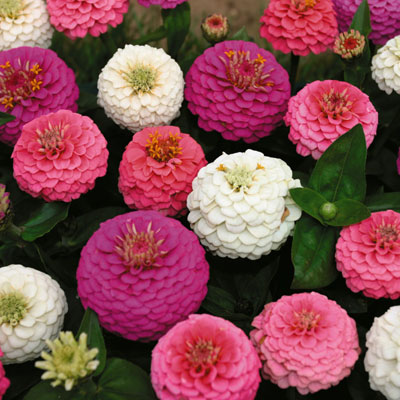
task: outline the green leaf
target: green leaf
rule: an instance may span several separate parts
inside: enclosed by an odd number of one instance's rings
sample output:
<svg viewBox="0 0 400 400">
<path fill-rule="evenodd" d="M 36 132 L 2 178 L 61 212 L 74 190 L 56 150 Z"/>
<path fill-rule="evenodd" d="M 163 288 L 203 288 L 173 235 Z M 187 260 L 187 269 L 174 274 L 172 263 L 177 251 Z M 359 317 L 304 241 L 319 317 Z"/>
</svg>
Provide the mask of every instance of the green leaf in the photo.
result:
<svg viewBox="0 0 400 400">
<path fill-rule="evenodd" d="M 363 0 L 359 6 L 353 18 L 350 28 L 351 29 L 357 30 L 367 38 L 371 31 L 370 12 L 368 2 L 367 0 Z"/>
<path fill-rule="evenodd" d="M 133 41 L 133 44 L 138 45 L 143 45 L 154 41 L 158 41 L 165 38 L 167 35 L 167 31 L 165 27 L 164 26 L 160 26 L 155 30 L 146 34 L 146 35 L 142 36 L 139 38 Z"/>
<path fill-rule="evenodd" d="M 251 41 L 251 39 L 247 32 L 246 28 L 244 25 L 243 27 L 238 30 L 240 31 L 238 31 L 234 34 L 230 40 L 236 40 Z"/>
<path fill-rule="evenodd" d="M 7 113 L 1 112 L 0 113 L 0 126 L 5 124 L 9 122 L 14 120 L 16 117 L 13 115 Z"/>
<path fill-rule="evenodd" d="M 315 191 L 311 189 L 307 188 L 295 188 L 290 190 L 290 194 L 292 198 L 302 209 L 304 211 L 316 219 L 321 223 L 324 224 L 324 221 L 319 212 L 322 205 L 328 201 L 322 195 Z"/>
<path fill-rule="evenodd" d="M 94 311 L 88 307 L 86 310 L 76 337 L 78 339 L 81 333 L 85 332 L 88 336 L 87 341 L 88 348 L 98 348 L 99 352 L 97 358 L 100 362 L 93 376 L 97 376 L 104 370 L 106 363 L 106 349 L 101 329 L 98 321 L 98 317 L 95 311 Z"/>
<path fill-rule="evenodd" d="M 363 204 L 355 200 L 349 199 L 343 199 L 335 202 L 334 204 L 337 208 L 337 212 L 336 216 L 332 219 L 326 222 L 328 225 L 340 227 L 355 224 L 369 217 L 371 214 L 368 208 Z"/>
<path fill-rule="evenodd" d="M 389 210 L 389 209 L 400 213 L 400 192 L 393 192 L 391 193 L 387 193 L 377 194 L 369 196 L 365 199 L 365 203 L 371 212 L 375 212 Z"/>
<path fill-rule="evenodd" d="M 42 381 L 31 389 L 24 398 L 24 400 L 89 400 L 93 399 L 92 395 L 95 389 L 94 383 L 90 381 L 84 385 L 78 386 L 70 391 L 66 391 L 62 386 L 52 387 L 49 381 Z"/>
<path fill-rule="evenodd" d="M 221 288 L 215 286 L 209 285 L 207 294 L 205 298 L 202 303 L 202 307 L 211 314 L 220 316 L 228 314 L 234 313 L 236 301 L 234 297 L 228 292 Z"/>
<path fill-rule="evenodd" d="M 21 236 L 23 240 L 29 241 L 33 241 L 51 231 L 59 222 L 64 220 L 68 215 L 69 203 L 57 202 L 53 202 L 51 203 L 45 203 L 37 210 L 34 213 L 26 223 L 22 225 L 23 231 Z"/>
</svg>

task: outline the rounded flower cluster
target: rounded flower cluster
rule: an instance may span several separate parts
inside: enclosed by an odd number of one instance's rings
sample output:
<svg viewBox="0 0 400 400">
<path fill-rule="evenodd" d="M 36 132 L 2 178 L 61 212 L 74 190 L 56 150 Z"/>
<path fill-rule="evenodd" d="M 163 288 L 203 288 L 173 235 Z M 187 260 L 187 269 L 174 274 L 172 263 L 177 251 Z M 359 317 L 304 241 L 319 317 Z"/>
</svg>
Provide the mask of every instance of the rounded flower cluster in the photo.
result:
<svg viewBox="0 0 400 400">
<path fill-rule="evenodd" d="M 53 28 L 50 23 L 49 16 L 46 7 L 46 2 L 43 0 L 2 0 L 0 3 L 0 51 L 2 51 L 22 46 L 36 46 L 46 48 L 50 46 L 53 33 Z"/>
<path fill-rule="evenodd" d="M 254 400 L 260 381 L 259 371 L 261 364 L 254 348 L 244 332 L 228 321 L 221 318 L 205 314 L 193 314 L 186 320 L 177 324 L 164 336 L 160 339 L 152 353 L 151 376 L 152 383 L 158 398 L 162 400 L 175 400 L 184 399 L 188 400 L 207 399 L 230 400 Z"/>
<path fill-rule="evenodd" d="M 292 171 L 285 162 L 279 159 L 267 157 L 258 151 L 248 150 L 244 153 L 223 154 L 214 161 L 201 169 L 193 182 L 193 191 L 189 194 L 187 204 L 189 211 L 188 219 L 194 232 L 199 236 L 201 243 L 218 256 L 234 258 L 241 257 L 254 260 L 279 248 L 286 240 L 293 230 L 295 221 L 301 217 L 301 210 L 289 196 L 289 189 L 301 186 L 299 180 L 292 179 Z"/>
<path fill-rule="evenodd" d="M 78 293 L 85 308 L 90 307 L 98 314 L 101 325 L 109 331 L 117 333 L 130 340 L 157 340 L 175 324 L 197 310 L 206 294 L 209 275 L 209 267 L 205 257 L 205 252 L 194 233 L 185 228 L 179 221 L 165 217 L 154 211 L 137 211 L 121 215 L 102 223 L 83 249 L 77 272 Z"/>
<path fill-rule="evenodd" d="M 162 7 L 160 8 L 167 9 L 174 8 L 178 5 L 188 0 L 138 0 L 138 3 L 143 6 L 148 7 L 151 5 L 158 5 Z"/>
<path fill-rule="evenodd" d="M 285 53 L 293 52 L 294 55 L 306 56 L 311 52 L 317 54 L 325 51 L 332 46 L 338 33 L 337 23 L 331 0 L 271 0 L 260 21 L 261 22 L 260 35 L 272 44 L 275 50 L 279 50 Z"/>
<path fill-rule="evenodd" d="M 46 274 L 40 271 L 20 265 L 10 265 L 0 268 L 0 346 L 4 354 L 1 359 L 4 364 L 20 363 L 37 358 L 46 346 L 45 339 L 55 339 L 58 335 L 63 323 L 64 317 L 68 309 L 65 295 L 58 283 Z"/>
<path fill-rule="evenodd" d="M 128 11 L 129 4 L 129 0 L 47 0 L 47 6 L 50 17 L 51 24 L 59 31 L 64 33 L 69 38 L 74 39 L 78 37 L 82 38 L 89 34 L 96 37 L 107 31 L 109 25 L 115 27 L 121 23 L 123 19 L 123 15 Z"/>
<path fill-rule="evenodd" d="M 182 71 L 177 63 L 162 49 L 157 49 L 147 45 L 143 46 L 127 44 L 124 48 L 117 51 L 102 70 L 98 80 L 98 104 L 104 108 L 106 114 L 117 124 L 134 132 L 150 126 L 169 125 L 173 119 L 179 116 L 179 112 L 183 99 L 184 80 Z"/>
<path fill-rule="evenodd" d="M 356 87 L 346 82 L 331 80 L 315 81 L 307 85 L 290 99 L 287 113 L 284 119 L 287 126 L 290 126 L 289 138 L 296 146 L 296 151 L 303 156 L 307 156 L 311 154 L 314 159 L 319 159 L 326 149 L 339 137 L 358 124 L 362 124 L 365 135 L 367 146 L 371 144 L 376 134 L 378 122 L 378 114 L 368 96 L 362 92 Z"/>
<path fill-rule="evenodd" d="M 0 360 L 0 400 L 4 397 L 3 396 L 7 390 L 10 385 L 10 382 L 8 378 L 6 378 L 4 368 L 2 363 Z M 0 358 L 2 358 L 4 354 L 3 353 L 0 349 Z"/>
<path fill-rule="evenodd" d="M 88 117 L 65 110 L 60 111 L 39 117 L 24 125 L 21 136 L 15 146 L 12 154 L 14 174 L 20 188 L 34 197 L 41 197 L 47 201 L 59 201 L 70 202 L 94 187 L 96 178 L 105 175 L 107 167 L 108 151 L 106 147 L 107 142 L 93 121 Z"/>
<path fill-rule="evenodd" d="M 400 8 L 397 1 L 389 0 L 368 0 L 371 22 L 372 31 L 368 38 L 375 44 L 380 45 L 384 44 L 390 39 L 400 34 Z M 354 15 L 362 1 L 363 0 L 333 0 L 334 9 L 336 10 L 338 23 L 340 31 L 344 32 L 349 28 L 353 19 Z"/>
<path fill-rule="evenodd" d="M 207 131 L 215 130 L 221 133 L 224 139 L 237 140 L 242 139 L 248 143 L 257 141 L 261 138 L 269 135 L 276 126 L 280 124 L 287 109 L 287 103 L 290 96 L 290 85 L 287 73 L 271 53 L 259 47 L 254 43 L 242 41 L 224 41 L 208 49 L 194 61 L 186 76 L 186 83 L 185 96 L 188 101 L 188 108 L 194 114 L 199 116 L 198 124 L 203 129 Z"/>
<path fill-rule="evenodd" d="M 75 82 L 74 72 L 52 50 L 35 47 L 21 47 L 0 52 L 0 111 L 8 113 L 16 117 L 17 119 L 0 126 L 0 141 L 13 146 L 19 137 L 24 124 L 39 116 L 62 109 L 77 111 L 76 101 L 79 95 L 79 89 Z"/>
<path fill-rule="evenodd" d="M 372 77 L 376 82 L 381 90 L 385 91 L 387 94 L 391 94 L 393 90 L 398 94 L 400 94 L 400 35 L 388 41 L 383 47 L 378 49 L 377 53 L 373 56 L 371 69 L 372 71 Z"/>
<path fill-rule="evenodd" d="M 262 313 L 255 318 L 252 324 L 256 329 L 250 332 L 251 339 L 256 348 L 263 363 L 262 375 L 265 379 L 269 379 L 281 388 L 296 387 L 301 394 L 313 393 L 337 384 L 344 378 L 349 375 L 359 355 L 360 351 L 355 321 L 334 301 L 330 300 L 325 296 L 315 292 L 284 296 L 276 302 L 267 304 Z"/>
<path fill-rule="evenodd" d="M 131 208 L 156 210 L 165 215 L 172 216 L 182 213 L 186 213 L 186 202 L 188 194 L 192 191 L 192 182 L 198 172 L 206 163 L 205 157 L 201 147 L 189 134 L 181 133 L 178 127 L 170 126 L 146 128 L 134 135 L 132 140 L 127 146 L 120 164 L 119 171 L 120 175 L 118 185 L 120 191 L 123 195 L 125 203 Z"/>
<path fill-rule="evenodd" d="M 336 260 L 338 270 L 342 272 L 348 287 L 355 292 L 362 291 L 365 296 L 376 298 L 386 297 L 394 299 L 400 298 L 400 213 L 390 210 L 372 213 L 370 217 L 359 223 L 345 227 L 341 231 L 336 247 Z"/>
</svg>

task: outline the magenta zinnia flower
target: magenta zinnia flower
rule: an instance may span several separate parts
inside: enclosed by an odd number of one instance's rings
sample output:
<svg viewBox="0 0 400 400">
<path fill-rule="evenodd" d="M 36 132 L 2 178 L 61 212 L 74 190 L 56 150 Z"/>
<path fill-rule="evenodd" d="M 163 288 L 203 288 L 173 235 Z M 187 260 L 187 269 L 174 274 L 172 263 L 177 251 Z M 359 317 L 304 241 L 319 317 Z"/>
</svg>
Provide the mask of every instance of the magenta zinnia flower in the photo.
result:
<svg viewBox="0 0 400 400">
<path fill-rule="evenodd" d="M 39 117 L 24 125 L 21 136 L 17 142 L 12 153 L 14 174 L 20 188 L 34 197 L 41 197 L 47 201 L 54 201 L 58 200 L 66 202 L 79 198 L 82 194 L 93 188 L 97 177 L 104 176 L 106 172 L 108 153 L 106 140 L 92 120 L 88 117 L 65 110 L 60 111 Z"/>
<path fill-rule="evenodd" d="M 269 135 L 274 128 L 281 123 L 284 114 L 287 108 L 287 102 L 290 95 L 290 85 L 287 73 L 271 53 L 259 47 L 254 43 L 242 41 L 224 41 L 208 49 L 200 56 L 194 62 L 186 76 L 186 83 L 185 96 L 189 103 L 188 107 L 193 114 L 199 115 L 198 123 L 201 128 L 207 131 L 215 130 L 221 133 L 224 138 L 230 140 L 237 140 L 242 139 L 248 143 L 257 141 L 261 138 Z"/>
<path fill-rule="evenodd" d="M 254 400 L 260 381 L 259 371 L 261 364 L 251 343 L 244 332 L 230 322 L 221 318 L 205 314 L 193 314 L 186 320 L 175 325 L 166 335 L 161 338 L 152 353 L 151 376 L 152 383 L 158 398 L 162 400 L 198 400 L 202 399 L 235 400 Z"/>
<path fill-rule="evenodd" d="M 0 399 L 0 400 L 4 397 L 3 396 L 7 390 L 10 385 L 10 381 L 9 380 L 5 375 L 5 373 L 3 365 L 0 360 Z M 2 351 L 0 349 L 0 359 L 4 355 Z"/>
<path fill-rule="evenodd" d="M 0 111 L 14 115 L 16 119 L 0 127 L 0 141 L 13 146 L 19 137 L 24 124 L 39 116 L 62 109 L 77 111 L 76 101 L 79 95 L 79 89 L 75 82 L 74 72 L 52 50 L 35 47 L 20 47 L 0 52 Z"/>
<path fill-rule="evenodd" d="M 47 6 L 50 17 L 50 22 L 58 31 L 62 32 L 68 37 L 72 39 L 79 37 L 84 37 L 88 34 L 96 37 L 107 31 L 109 25 L 115 27 L 121 23 L 123 19 L 123 15 L 128 11 L 129 0 L 47 0 Z"/>
<path fill-rule="evenodd" d="M 205 257 L 205 252 L 195 234 L 183 226 L 179 221 L 166 217 L 154 211 L 137 211 L 121 215 L 102 223 L 83 249 L 77 272 L 78 292 L 84 307 L 90 307 L 98 314 L 101 325 L 109 331 L 117 333 L 128 339 L 148 341 L 158 339 L 174 325 L 198 309 L 207 292 L 206 286 L 209 276 L 209 267 Z"/>
<path fill-rule="evenodd" d="M 374 44 L 383 45 L 390 39 L 400 35 L 400 7 L 398 1 L 388 0 L 368 0 L 368 4 L 370 9 L 370 14 L 372 31 L 369 38 Z M 333 6 L 336 11 L 339 28 L 341 32 L 348 31 L 355 13 L 362 0 L 333 0 Z"/>
<path fill-rule="evenodd" d="M 126 147 L 119 169 L 120 173 L 118 187 L 124 198 L 125 203 L 131 208 L 156 210 L 165 215 L 174 216 L 180 213 L 186 213 L 186 200 L 188 195 L 192 190 L 192 182 L 201 168 L 207 164 L 201 147 L 189 134 L 181 133 L 179 127 L 168 126 L 146 128 L 134 135 L 132 140 Z"/>
<path fill-rule="evenodd" d="M 275 49 L 287 53 L 292 52 L 296 55 L 305 56 L 311 52 L 317 54 L 325 51 L 333 45 L 335 38 L 338 34 L 338 30 L 337 23 L 331 0 L 271 0 L 260 21 L 261 22 L 260 35 L 272 44 Z"/>
<path fill-rule="evenodd" d="M 315 292 L 294 294 L 290 296 L 284 296 L 277 301 L 267 304 L 262 313 L 255 318 L 252 324 L 256 329 L 250 332 L 251 339 L 256 348 L 263 363 L 262 375 L 283 389 L 293 385 L 302 394 L 313 393 L 337 384 L 351 372 L 360 352 L 355 321 L 334 301 L 330 300 L 325 296 Z"/>
<path fill-rule="evenodd" d="M 345 227 L 341 231 L 336 247 L 336 260 L 338 270 L 342 272 L 348 287 L 354 292 L 362 291 L 365 296 L 376 298 L 386 297 L 394 300 L 400 297 L 400 213 L 390 210 L 375 212 L 368 218 L 357 224 Z"/>
<path fill-rule="evenodd" d="M 165 9 L 171 8 L 175 8 L 178 5 L 188 0 L 138 0 L 138 3 L 143 6 L 148 7 L 151 5 L 158 5 Z"/>
<path fill-rule="evenodd" d="M 376 134 L 378 122 L 378 114 L 368 97 L 356 87 L 348 83 L 334 80 L 325 81 L 315 81 L 307 85 L 289 100 L 288 111 L 284 119 L 287 126 L 290 126 L 289 139 L 296 145 L 296 151 L 303 156 L 307 156 L 311 154 L 314 159 L 318 159 L 327 148 L 339 137 L 358 124 L 362 123 L 368 147 Z"/>
</svg>

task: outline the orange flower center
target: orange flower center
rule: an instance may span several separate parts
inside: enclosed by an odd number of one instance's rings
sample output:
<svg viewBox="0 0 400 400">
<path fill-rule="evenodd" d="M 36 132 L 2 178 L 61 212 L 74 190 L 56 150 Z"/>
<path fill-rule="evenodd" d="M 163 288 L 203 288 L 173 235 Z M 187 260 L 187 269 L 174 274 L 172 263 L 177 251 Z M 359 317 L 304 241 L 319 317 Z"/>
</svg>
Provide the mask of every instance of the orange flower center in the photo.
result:
<svg viewBox="0 0 400 400">
<path fill-rule="evenodd" d="M 210 372 L 210 367 L 214 365 L 218 362 L 220 355 L 221 348 L 214 345 L 213 341 L 199 338 L 193 343 L 189 341 L 186 342 L 187 350 L 185 354 L 188 361 L 197 374 L 201 374 L 206 375 Z"/>
<path fill-rule="evenodd" d="M 294 317 L 292 323 L 291 328 L 292 330 L 309 331 L 317 327 L 320 319 L 320 315 L 315 313 L 313 312 L 315 311 L 309 311 L 305 309 L 304 309 L 300 312 L 294 312 L 293 317 Z"/>
<path fill-rule="evenodd" d="M 147 151 L 149 156 L 157 161 L 162 162 L 166 162 L 176 157 L 181 154 L 183 148 L 178 145 L 181 139 L 178 133 L 172 134 L 170 132 L 168 137 L 162 137 L 157 131 L 153 134 L 150 134 L 146 146 Z"/>
<path fill-rule="evenodd" d="M 311 8 L 314 8 L 316 4 L 317 4 L 319 0 L 292 0 L 292 4 L 294 5 L 297 10 L 301 12 L 306 11 Z"/>
<path fill-rule="evenodd" d="M 339 116 L 343 114 L 344 112 L 349 111 L 353 102 L 348 100 L 347 89 L 345 89 L 341 92 L 337 92 L 332 88 L 329 92 L 325 93 L 319 101 L 320 106 L 322 111 L 326 117 L 330 116 L 335 119 Z"/>
</svg>

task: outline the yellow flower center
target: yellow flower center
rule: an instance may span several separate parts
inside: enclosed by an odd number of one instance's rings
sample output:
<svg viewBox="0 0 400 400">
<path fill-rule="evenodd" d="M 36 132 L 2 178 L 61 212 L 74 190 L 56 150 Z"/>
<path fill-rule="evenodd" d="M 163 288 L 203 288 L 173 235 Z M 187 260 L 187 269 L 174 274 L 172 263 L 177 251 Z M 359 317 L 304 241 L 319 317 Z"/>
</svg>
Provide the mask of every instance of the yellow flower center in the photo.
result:
<svg viewBox="0 0 400 400">
<path fill-rule="evenodd" d="M 130 84 L 131 88 L 132 88 L 133 94 L 146 93 L 150 92 L 154 87 L 156 83 L 156 71 L 152 67 L 139 64 L 134 67 L 129 73 L 124 73 L 124 77 L 126 81 Z"/>
<path fill-rule="evenodd" d="M 0 0 L 0 18 L 5 19 L 5 18 L 16 19 L 19 17 L 20 13 L 24 7 L 24 5 L 23 0 Z"/>
<path fill-rule="evenodd" d="M 26 300 L 20 293 L 14 292 L 16 293 L 10 293 L 4 294 L 0 296 L 0 324 L 8 324 L 12 326 L 16 326 L 26 315 L 28 305 Z"/>
</svg>

